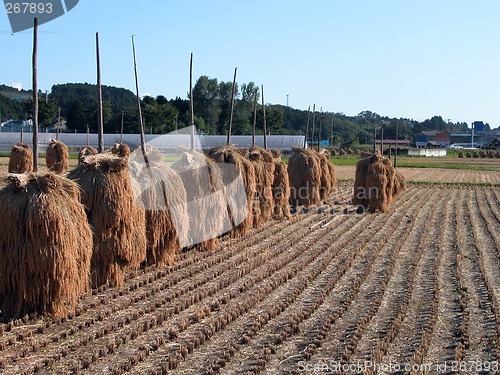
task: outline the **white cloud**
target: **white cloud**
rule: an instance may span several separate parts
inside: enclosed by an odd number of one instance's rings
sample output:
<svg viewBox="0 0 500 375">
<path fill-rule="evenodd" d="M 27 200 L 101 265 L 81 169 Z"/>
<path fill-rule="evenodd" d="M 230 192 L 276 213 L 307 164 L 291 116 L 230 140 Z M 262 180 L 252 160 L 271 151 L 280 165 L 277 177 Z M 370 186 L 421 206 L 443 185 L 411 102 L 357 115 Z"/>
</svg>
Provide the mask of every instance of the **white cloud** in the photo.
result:
<svg viewBox="0 0 500 375">
<path fill-rule="evenodd" d="M 13 82 L 15 83 L 11 83 L 11 87 L 16 88 L 19 92 L 22 88 L 22 84 L 18 82 Z"/>
</svg>

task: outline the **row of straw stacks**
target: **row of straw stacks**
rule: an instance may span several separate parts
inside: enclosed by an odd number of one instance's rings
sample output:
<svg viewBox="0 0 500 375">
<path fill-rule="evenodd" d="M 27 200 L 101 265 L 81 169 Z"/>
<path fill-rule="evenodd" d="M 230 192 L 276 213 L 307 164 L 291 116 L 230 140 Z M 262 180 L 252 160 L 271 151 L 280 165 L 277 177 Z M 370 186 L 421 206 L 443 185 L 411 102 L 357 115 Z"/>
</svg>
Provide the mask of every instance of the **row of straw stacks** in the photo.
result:
<svg viewBox="0 0 500 375">
<path fill-rule="evenodd" d="M 27 143 L 18 143 L 12 147 L 8 168 L 9 173 L 22 173 L 31 172 L 33 168 L 33 152 Z M 60 174 L 65 172 L 68 168 L 68 147 L 63 143 L 56 140 L 52 140 L 47 149 L 46 154 L 46 163 L 49 170 Z"/>
<path fill-rule="evenodd" d="M 126 270 L 153 265 L 160 267 L 172 265 L 179 250 L 188 247 L 212 251 L 216 249 L 220 235 L 228 233 L 233 237 L 240 237 L 270 220 L 291 218 L 290 203 L 294 201 L 292 191 L 301 189 L 291 182 L 304 172 L 303 166 L 294 167 L 293 156 L 290 167 L 284 163 L 279 152 L 273 152 L 256 147 L 245 149 L 228 146 L 214 148 L 206 154 L 193 150 L 183 150 L 180 159 L 172 164 L 166 162 L 161 153 L 149 146 L 131 152 L 127 145 L 117 145 L 107 152 L 99 154 L 93 147 L 83 147 L 78 154 L 78 166 L 65 174 L 68 167 L 68 149 L 64 144 L 53 140 L 47 151 L 48 172 L 31 172 L 33 155 L 28 145 L 15 145 L 12 150 L 7 184 L 0 192 L 1 219 L 12 227 L 0 234 L 0 308 L 7 319 L 34 313 L 47 313 L 54 316 L 63 316 L 74 309 L 78 299 L 92 288 L 108 285 L 119 286 L 123 285 Z M 328 154 L 302 150 L 294 153 L 310 155 L 317 173 L 315 199 L 325 199 L 335 186 L 334 166 L 328 162 Z"/>
</svg>

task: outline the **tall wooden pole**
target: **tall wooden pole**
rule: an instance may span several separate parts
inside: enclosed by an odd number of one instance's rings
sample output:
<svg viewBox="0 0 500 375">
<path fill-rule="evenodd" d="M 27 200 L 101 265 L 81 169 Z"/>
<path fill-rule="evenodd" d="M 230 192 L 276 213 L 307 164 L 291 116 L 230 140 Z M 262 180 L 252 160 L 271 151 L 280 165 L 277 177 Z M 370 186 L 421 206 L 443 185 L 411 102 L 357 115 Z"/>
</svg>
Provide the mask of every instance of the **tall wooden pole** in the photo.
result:
<svg viewBox="0 0 500 375">
<path fill-rule="evenodd" d="M 124 123 L 124 111 L 122 111 L 121 115 L 121 119 L 120 136 L 120 144 L 124 143 L 123 142 Z"/>
<path fill-rule="evenodd" d="M 33 45 L 32 68 L 32 80 L 33 102 L 33 157 L 33 171 L 36 172 L 38 171 L 38 97 L 37 74 L 37 60 L 38 38 L 38 18 L 35 17 L 34 20 Z"/>
<path fill-rule="evenodd" d="M 315 104 L 313 105 L 312 122 L 312 131 L 311 140 L 312 144 L 311 145 L 311 149 L 314 149 L 314 139 L 315 121 Z"/>
<path fill-rule="evenodd" d="M 262 94 L 262 102 L 263 118 L 263 122 L 264 140 L 264 149 L 267 150 L 267 126 L 265 109 L 264 90 L 262 84 L 261 88 Z"/>
<path fill-rule="evenodd" d="M 397 166 L 397 162 L 398 146 L 399 128 L 399 124 L 397 121 L 396 126 L 396 143 L 395 147 L 394 164 L 394 168 L 398 167 Z"/>
<path fill-rule="evenodd" d="M 136 57 L 134 35 L 132 35 L 133 60 L 134 64 L 135 83 L 136 89 L 136 94 L 138 110 L 139 121 L 140 135 L 141 149 L 146 165 L 149 166 L 149 163 L 145 147 L 145 140 L 143 120 L 141 106 L 138 78 L 137 70 Z"/>
<path fill-rule="evenodd" d="M 321 118 L 319 120 L 318 138 L 318 151 L 320 150 L 320 146 L 321 136 L 322 125 Z M 321 113 L 322 111 L 322 107 L 320 111 Z"/>
<path fill-rule="evenodd" d="M 193 90 L 192 80 L 193 74 L 193 53 L 191 53 L 190 58 L 190 88 L 189 93 L 190 91 L 190 114 L 191 136 L 191 150 L 194 150 L 195 148 L 194 125 L 194 111 Z"/>
<path fill-rule="evenodd" d="M 335 146 L 333 145 L 334 141 L 333 139 L 334 133 L 334 117 L 332 116 L 331 132 L 330 138 L 331 140 L 331 146 Z"/>
<path fill-rule="evenodd" d="M 252 147 L 255 147 L 255 141 L 256 129 L 257 111 L 258 99 L 257 90 L 255 91 L 254 100 L 254 107 L 253 122 L 252 141 Z"/>
<path fill-rule="evenodd" d="M 103 119 L 102 96 L 101 78 L 100 65 L 100 61 L 99 38 L 99 34 L 100 33 L 96 32 L 96 51 L 97 73 L 97 79 L 98 101 L 98 116 L 97 120 L 98 124 L 98 153 L 104 153 L 103 126 Z"/>
<path fill-rule="evenodd" d="M 309 130 L 310 112 L 310 106 L 308 106 L 308 113 L 306 125 L 305 136 L 303 147 L 305 149 L 307 145 L 308 134 Z"/>
<path fill-rule="evenodd" d="M 233 79 L 232 89 L 230 109 L 230 115 L 228 128 L 226 144 L 230 146 L 230 139 L 232 131 L 232 126 L 234 107 L 234 100 L 235 94 L 236 80 L 237 68 L 235 67 Z"/>
<path fill-rule="evenodd" d="M 61 125 L 61 117 L 60 113 L 61 109 L 59 106 L 58 111 L 58 120 L 56 130 L 56 140 L 59 140 L 59 131 L 60 131 L 59 129 Z"/>
<path fill-rule="evenodd" d="M 376 151 L 376 126 L 374 126 L 373 141 L 373 152 L 375 155 Z"/>
<path fill-rule="evenodd" d="M 380 149 L 382 156 L 384 151 L 383 148 L 384 144 L 383 137 L 383 126 L 381 126 L 381 142 Z"/>
</svg>

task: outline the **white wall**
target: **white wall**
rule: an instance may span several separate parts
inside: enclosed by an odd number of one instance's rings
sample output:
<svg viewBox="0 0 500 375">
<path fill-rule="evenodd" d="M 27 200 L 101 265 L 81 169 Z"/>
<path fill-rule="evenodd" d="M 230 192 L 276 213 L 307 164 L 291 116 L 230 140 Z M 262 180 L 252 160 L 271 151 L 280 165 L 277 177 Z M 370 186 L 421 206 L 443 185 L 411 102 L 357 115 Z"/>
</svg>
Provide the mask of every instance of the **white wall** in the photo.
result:
<svg viewBox="0 0 500 375">
<path fill-rule="evenodd" d="M 424 156 L 428 157 L 429 156 L 431 157 L 446 156 L 448 150 L 444 149 L 426 149 L 420 148 L 418 149 L 409 149 L 408 151 L 408 155 L 411 156 Z"/>
</svg>

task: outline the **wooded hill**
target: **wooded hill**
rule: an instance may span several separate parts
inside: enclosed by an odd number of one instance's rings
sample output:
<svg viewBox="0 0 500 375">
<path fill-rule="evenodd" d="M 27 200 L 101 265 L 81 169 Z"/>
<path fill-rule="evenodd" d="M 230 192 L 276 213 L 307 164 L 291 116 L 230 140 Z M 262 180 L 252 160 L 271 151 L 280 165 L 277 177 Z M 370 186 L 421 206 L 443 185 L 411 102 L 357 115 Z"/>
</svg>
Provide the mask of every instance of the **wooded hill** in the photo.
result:
<svg viewBox="0 0 500 375">
<path fill-rule="evenodd" d="M 268 131 L 272 134 L 305 134 L 307 130 L 309 140 L 314 126 L 315 143 L 319 139 L 328 140 L 336 145 L 349 146 L 373 142 L 374 128 L 383 128 L 384 138 L 394 138 L 398 126 L 400 139 L 410 139 L 415 134 L 423 130 L 437 130 L 461 132 L 466 131 L 468 127 L 466 123 L 449 123 L 444 121 L 440 115 L 421 122 L 402 118 L 398 119 L 380 115 L 370 111 L 364 111 L 356 116 L 347 116 L 341 113 L 316 112 L 296 109 L 281 105 L 266 105 L 266 123 Z M 61 114 L 67 121 L 68 131 L 87 132 L 87 126 L 92 133 L 97 131 L 97 88 L 95 84 L 83 83 L 54 84 L 50 93 L 40 93 L 39 123 L 42 128 L 49 127 L 54 123 L 60 108 Z M 229 121 L 232 86 L 232 82 L 225 82 L 202 75 L 193 87 L 193 95 L 195 123 L 198 129 L 208 134 L 226 134 Z M 151 133 L 167 133 L 189 125 L 189 109 L 188 92 L 184 98 L 178 97 L 170 99 L 160 95 L 155 98 L 148 96 L 142 97 L 142 107 L 146 132 Z M 105 132 L 111 133 L 119 132 L 123 118 L 124 133 L 138 133 L 138 119 L 135 94 L 128 89 L 103 85 L 102 89 L 103 99 L 103 113 Z M 256 134 L 262 134 L 263 120 L 259 87 L 252 82 L 237 85 L 235 92 L 235 100 L 232 130 L 235 135 L 252 133 L 254 118 L 254 111 L 257 97 L 256 126 Z M 3 120 L 8 119 L 23 120 L 31 117 L 32 107 L 31 90 L 20 90 L 4 85 L 0 85 L 0 113 Z"/>
</svg>

